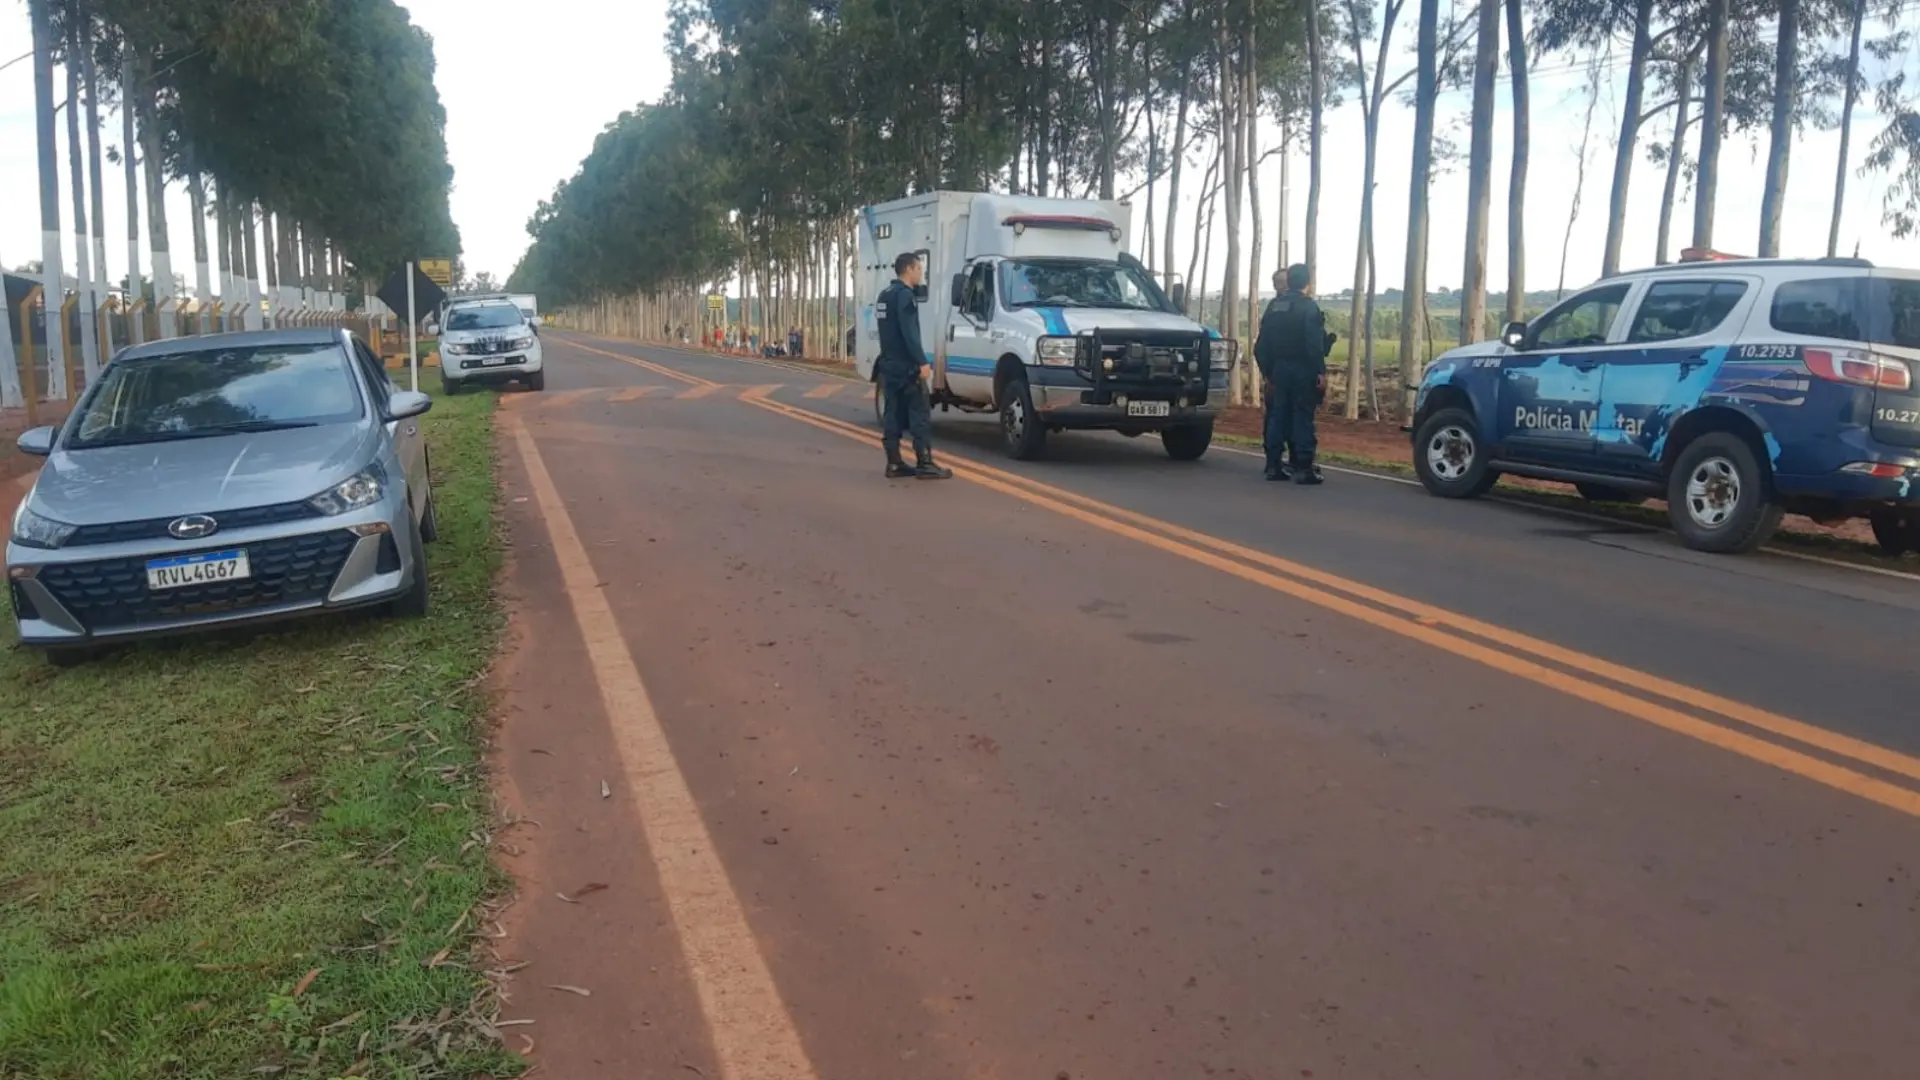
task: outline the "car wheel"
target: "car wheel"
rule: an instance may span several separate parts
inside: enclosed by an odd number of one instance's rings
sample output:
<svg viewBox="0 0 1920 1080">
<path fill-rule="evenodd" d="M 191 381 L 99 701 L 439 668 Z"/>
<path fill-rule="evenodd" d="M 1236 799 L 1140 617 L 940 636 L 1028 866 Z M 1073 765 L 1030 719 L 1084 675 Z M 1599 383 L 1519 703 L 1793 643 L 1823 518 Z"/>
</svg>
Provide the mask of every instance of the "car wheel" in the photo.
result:
<svg viewBox="0 0 1920 1080">
<path fill-rule="evenodd" d="M 544 370 L 533 372 L 524 382 L 528 390 L 536 392 L 543 391 L 545 386 L 544 374 Z"/>
<path fill-rule="evenodd" d="M 1414 442 L 1414 469 L 1423 486 L 1433 495 L 1455 499 L 1474 498 L 1486 494 L 1499 479 L 1499 474 L 1489 468 L 1485 445 L 1479 441 L 1476 422 L 1464 409 L 1449 408 L 1437 411 L 1421 424 Z"/>
<path fill-rule="evenodd" d="M 1873 534 L 1883 553 L 1891 557 L 1898 557 L 1910 551 L 1920 550 L 1920 517 L 1912 516 L 1890 509 L 1874 510 L 1869 516 Z"/>
<path fill-rule="evenodd" d="M 1638 505 L 1646 501 L 1645 496 L 1602 484 L 1590 483 L 1577 483 L 1575 487 L 1581 497 L 1589 501 L 1633 505 Z"/>
<path fill-rule="evenodd" d="M 1669 477 L 1668 498 L 1669 518 L 1676 532 L 1690 549 L 1718 553 L 1752 552 L 1771 538 L 1783 516 L 1783 509 L 1773 502 L 1770 476 L 1744 438 L 1728 432 L 1710 432 L 1683 448 Z"/>
<path fill-rule="evenodd" d="M 447 396 L 455 396 L 461 392 L 461 384 L 458 380 L 452 379 L 445 375 L 443 370 L 441 381 L 443 393 Z"/>
<path fill-rule="evenodd" d="M 1193 461 L 1203 456 L 1210 446 L 1214 433 L 1214 424 L 1210 420 L 1201 423 L 1182 425 L 1165 428 L 1160 433 L 1164 448 L 1172 459 L 1178 461 Z"/>
<path fill-rule="evenodd" d="M 417 618 L 427 616 L 429 609 L 429 585 L 426 559 L 420 529 L 415 529 L 410 541 L 414 570 L 414 579 L 406 593 L 390 602 L 390 614 L 397 618 Z"/>
<path fill-rule="evenodd" d="M 1028 460 L 1038 457 L 1043 451 L 1047 433 L 1046 426 L 1035 417 L 1028 381 L 1023 377 L 1015 377 L 1007 382 L 1003 390 L 1000 411 L 1004 451 L 1015 460 Z"/>
<path fill-rule="evenodd" d="M 435 502 L 429 487 L 426 496 L 426 506 L 421 518 L 419 528 L 421 538 L 424 543 L 432 543 L 438 540 L 437 517 Z"/>
</svg>

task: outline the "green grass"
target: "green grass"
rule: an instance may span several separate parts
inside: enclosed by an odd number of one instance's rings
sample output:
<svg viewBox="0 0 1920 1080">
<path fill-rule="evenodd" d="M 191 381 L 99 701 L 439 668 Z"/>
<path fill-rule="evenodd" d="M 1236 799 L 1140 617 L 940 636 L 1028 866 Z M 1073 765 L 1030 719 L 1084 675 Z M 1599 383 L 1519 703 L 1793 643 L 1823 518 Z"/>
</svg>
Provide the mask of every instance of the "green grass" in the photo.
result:
<svg viewBox="0 0 1920 1080">
<path fill-rule="evenodd" d="M 0 1077 L 70 1078 L 299 1076 L 466 1077 L 519 1071 L 484 1021 L 489 996 L 477 931 L 503 884 L 489 860 L 490 803 L 480 758 L 486 702 L 481 678 L 501 632 L 490 394 L 439 400 L 427 418 L 442 540 L 429 547 L 434 613 L 423 621 L 342 617 L 257 636 L 201 638 L 131 648 L 64 672 L 16 646 L 0 656 Z"/>
</svg>

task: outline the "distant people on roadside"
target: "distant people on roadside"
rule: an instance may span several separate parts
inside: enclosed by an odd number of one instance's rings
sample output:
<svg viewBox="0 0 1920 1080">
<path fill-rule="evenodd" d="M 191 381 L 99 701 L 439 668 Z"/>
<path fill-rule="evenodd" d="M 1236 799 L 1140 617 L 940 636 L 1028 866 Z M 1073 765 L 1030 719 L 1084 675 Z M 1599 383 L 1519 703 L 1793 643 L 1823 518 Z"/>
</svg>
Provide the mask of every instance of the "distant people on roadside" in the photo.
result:
<svg viewBox="0 0 1920 1080">
<path fill-rule="evenodd" d="M 876 370 L 883 407 L 883 446 L 887 459 L 886 475 L 890 478 L 950 479 L 952 472 L 936 464 L 932 455 L 930 397 L 929 384 L 933 373 L 922 343 L 916 292 L 924 271 L 916 254 L 904 253 L 894 259 L 896 278 L 880 295 L 875 307 L 881 351 Z M 900 454 L 902 433 L 910 429 L 917 462 L 907 466 Z"/>
<path fill-rule="evenodd" d="M 1315 461 L 1317 449 L 1316 413 L 1325 396 L 1326 380 L 1325 359 L 1333 337 L 1325 332 L 1323 311 L 1307 293 L 1312 271 L 1305 264 L 1296 264 L 1274 275 L 1275 286 L 1282 289 L 1262 316 L 1254 351 L 1256 362 L 1263 379 L 1265 475 L 1269 481 L 1291 480 L 1302 485 L 1318 485 L 1324 480 Z"/>
<path fill-rule="evenodd" d="M 803 347 L 804 339 L 803 334 L 799 327 L 795 326 L 790 329 L 787 338 L 787 354 L 793 358 L 800 358 L 803 354 Z"/>
</svg>

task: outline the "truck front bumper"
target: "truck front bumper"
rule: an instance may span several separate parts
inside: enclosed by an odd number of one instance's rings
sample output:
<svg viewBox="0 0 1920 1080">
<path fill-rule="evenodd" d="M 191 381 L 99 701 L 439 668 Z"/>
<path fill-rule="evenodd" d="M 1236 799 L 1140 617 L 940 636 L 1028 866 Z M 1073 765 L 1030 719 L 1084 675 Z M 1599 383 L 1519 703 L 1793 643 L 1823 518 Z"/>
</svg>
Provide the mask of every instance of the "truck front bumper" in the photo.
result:
<svg viewBox="0 0 1920 1080">
<path fill-rule="evenodd" d="M 1029 387 L 1035 410 L 1047 424 L 1064 428 L 1126 430 L 1156 430 L 1165 427 L 1211 420 L 1229 404 L 1223 372 L 1202 392 L 1196 384 L 1179 388 L 1162 385 L 1132 387 L 1112 384 L 1104 395 L 1095 391 L 1090 382 L 1069 369 L 1029 368 Z M 1130 405 L 1161 402 L 1169 406 L 1164 416 L 1147 416 L 1130 413 Z"/>
</svg>

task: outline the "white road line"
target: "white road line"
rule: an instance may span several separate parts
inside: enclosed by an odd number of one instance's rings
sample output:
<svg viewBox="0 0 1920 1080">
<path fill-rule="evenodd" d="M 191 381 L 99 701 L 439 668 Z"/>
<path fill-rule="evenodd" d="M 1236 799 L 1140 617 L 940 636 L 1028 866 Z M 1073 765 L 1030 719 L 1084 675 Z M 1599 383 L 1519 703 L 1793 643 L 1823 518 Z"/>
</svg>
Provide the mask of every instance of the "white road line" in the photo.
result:
<svg viewBox="0 0 1920 1080">
<path fill-rule="evenodd" d="M 515 438 L 562 573 L 564 588 L 588 654 L 620 760 L 696 991 L 724 1080 L 817 1080 L 814 1070 L 676 760 L 647 691 L 584 548 L 535 443 L 518 416 L 502 413 Z"/>
</svg>

